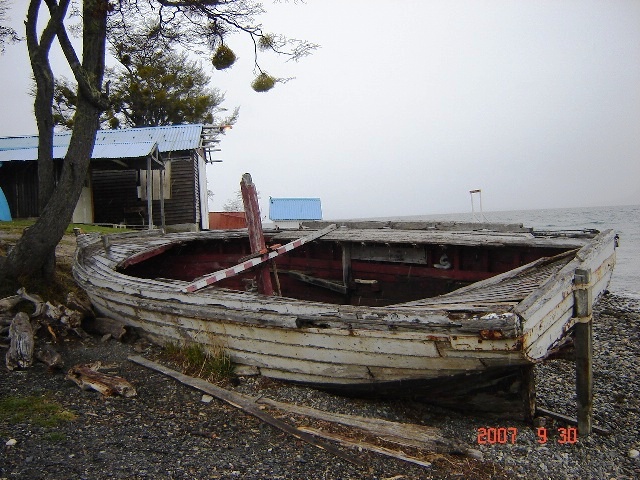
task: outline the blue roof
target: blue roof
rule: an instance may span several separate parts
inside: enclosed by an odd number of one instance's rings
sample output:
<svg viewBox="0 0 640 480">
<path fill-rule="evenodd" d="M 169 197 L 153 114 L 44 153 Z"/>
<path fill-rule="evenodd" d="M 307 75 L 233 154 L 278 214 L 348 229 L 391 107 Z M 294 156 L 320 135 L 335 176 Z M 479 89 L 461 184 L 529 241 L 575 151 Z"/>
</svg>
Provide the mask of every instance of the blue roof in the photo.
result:
<svg viewBox="0 0 640 480">
<path fill-rule="evenodd" d="M 199 148 L 201 144 L 202 124 L 193 125 L 179 125 L 108 130 L 99 130 L 96 134 L 96 143 L 93 151 L 92 158 L 97 159 L 116 159 L 145 157 L 151 152 L 156 144 L 160 153 L 189 150 Z M 37 160 L 38 135 L 32 136 L 10 137 L 0 138 L 0 161 L 29 160 Z M 54 135 L 54 158 L 64 158 L 69 145 L 71 133 L 59 133 Z"/>
<path fill-rule="evenodd" d="M 321 202 L 319 198 L 270 198 L 269 209 L 269 218 L 274 221 L 299 220 L 322 220 Z"/>
</svg>

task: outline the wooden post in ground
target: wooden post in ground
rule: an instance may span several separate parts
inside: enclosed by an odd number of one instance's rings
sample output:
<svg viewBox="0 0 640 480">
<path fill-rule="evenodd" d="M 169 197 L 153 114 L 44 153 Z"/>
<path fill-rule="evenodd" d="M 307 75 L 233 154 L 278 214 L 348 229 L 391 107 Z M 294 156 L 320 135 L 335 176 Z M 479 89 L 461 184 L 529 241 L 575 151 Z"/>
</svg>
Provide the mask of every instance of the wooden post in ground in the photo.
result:
<svg viewBox="0 0 640 480">
<path fill-rule="evenodd" d="M 165 176 L 165 167 L 158 171 L 160 172 L 160 186 L 159 184 L 160 192 L 160 204 L 161 224 L 162 234 L 166 233 L 166 229 L 165 206 L 164 186 Z"/>
<path fill-rule="evenodd" d="M 253 253 L 267 251 L 263 233 L 259 207 L 256 188 L 249 173 L 245 173 L 242 177 L 240 185 L 246 217 L 251 251 Z M 257 276 L 257 285 L 259 293 L 267 295 L 273 295 L 274 293 L 268 264 L 264 264 L 257 267 L 256 278 Z"/>
<path fill-rule="evenodd" d="M 536 408 L 536 397 L 534 371 L 534 365 L 526 365 L 521 368 L 521 382 L 522 380 L 521 390 L 523 406 L 523 418 L 525 422 L 532 423 L 535 416 Z"/>
<path fill-rule="evenodd" d="M 592 361 L 593 349 L 592 316 L 592 302 L 591 269 L 576 269 L 574 279 L 574 317 L 578 319 L 575 329 L 576 375 L 577 409 L 578 431 L 579 435 L 589 435 L 592 431 L 593 393 Z"/>
<path fill-rule="evenodd" d="M 147 165 L 146 180 L 147 182 L 146 187 L 147 203 L 148 225 L 148 229 L 151 230 L 153 229 L 153 187 L 152 164 L 152 159 L 150 155 L 147 158 Z"/>
</svg>

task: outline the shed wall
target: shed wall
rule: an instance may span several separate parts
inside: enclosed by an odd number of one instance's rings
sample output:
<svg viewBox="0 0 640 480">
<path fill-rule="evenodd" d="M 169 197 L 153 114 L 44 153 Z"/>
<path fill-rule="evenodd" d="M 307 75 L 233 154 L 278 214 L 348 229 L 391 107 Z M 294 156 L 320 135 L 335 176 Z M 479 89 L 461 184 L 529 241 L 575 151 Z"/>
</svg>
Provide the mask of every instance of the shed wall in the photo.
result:
<svg viewBox="0 0 640 480">
<path fill-rule="evenodd" d="M 92 178 L 94 194 L 95 223 L 125 223 L 131 225 L 147 225 L 147 201 L 138 198 L 138 188 L 137 171 L 92 171 Z M 196 180 L 194 176 L 194 162 L 189 158 L 185 160 L 177 160 L 172 163 L 171 176 L 171 198 L 165 200 L 165 220 L 167 225 L 199 223 L 196 208 Z M 160 200 L 153 200 L 153 220 L 155 225 L 161 225 Z"/>
</svg>

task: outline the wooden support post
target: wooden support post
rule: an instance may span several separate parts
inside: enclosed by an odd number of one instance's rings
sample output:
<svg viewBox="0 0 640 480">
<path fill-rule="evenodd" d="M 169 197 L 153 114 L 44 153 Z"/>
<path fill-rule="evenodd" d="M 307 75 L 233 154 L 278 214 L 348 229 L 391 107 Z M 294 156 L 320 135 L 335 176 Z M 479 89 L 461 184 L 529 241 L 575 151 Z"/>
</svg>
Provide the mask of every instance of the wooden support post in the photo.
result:
<svg viewBox="0 0 640 480">
<path fill-rule="evenodd" d="M 592 431 L 593 393 L 592 361 L 593 349 L 592 314 L 592 302 L 591 271 L 587 269 L 576 269 L 574 279 L 574 317 L 578 319 L 575 328 L 576 377 L 577 409 L 578 431 L 580 435 L 589 435 Z"/>
<path fill-rule="evenodd" d="M 153 214 L 152 210 L 153 192 L 153 186 L 152 163 L 152 159 L 150 154 L 147 158 L 147 168 L 146 177 L 147 183 L 146 188 L 147 202 L 148 224 L 148 229 L 151 230 L 153 229 Z"/>
<path fill-rule="evenodd" d="M 534 371 L 534 365 L 527 365 L 522 367 L 521 368 L 521 383 L 522 381 L 521 389 L 523 405 L 523 418 L 525 422 L 532 423 L 536 412 L 536 397 Z"/>
<path fill-rule="evenodd" d="M 161 223 L 162 233 L 164 234 L 166 231 L 165 208 L 164 184 L 165 178 L 165 168 L 160 169 L 160 203 Z"/>
<path fill-rule="evenodd" d="M 242 177 L 240 185 L 245 210 L 249 236 L 250 245 L 252 253 L 266 251 L 266 246 L 263 233 L 259 207 L 256 188 L 249 173 L 245 173 Z M 274 295 L 270 272 L 267 264 L 258 267 L 256 276 L 257 280 L 258 292 L 265 295 Z"/>
</svg>

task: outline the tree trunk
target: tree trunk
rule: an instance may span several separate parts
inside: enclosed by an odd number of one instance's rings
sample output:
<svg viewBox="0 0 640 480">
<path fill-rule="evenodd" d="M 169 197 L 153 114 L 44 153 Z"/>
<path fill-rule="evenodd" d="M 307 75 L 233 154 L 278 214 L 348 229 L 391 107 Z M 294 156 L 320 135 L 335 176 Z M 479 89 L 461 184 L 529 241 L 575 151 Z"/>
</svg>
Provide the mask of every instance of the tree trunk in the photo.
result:
<svg viewBox="0 0 640 480">
<path fill-rule="evenodd" d="M 58 6 L 49 2 L 50 18 L 38 43 L 37 30 L 37 21 L 42 0 L 32 0 L 29 5 L 25 24 L 27 45 L 32 69 L 36 85 L 35 92 L 34 111 L 39 135 L 38 150 L 38 214 L 42 215 L 45 207 L 52 195 L 55 187 L 55 179 L 53 159 L 53 148 L 54 126 L 52 105 L 54 94 L 54 75 L 49 62 L 49 54 L 52 43 L 68 8 L 69 0 L 62 0 Z M 51 279 L 55 270 L 55 247 L 47 255 L 42 267 L 42 274 Z"/>
<path fill-rule="evenodd" d="M 31 276 L 42 272 L 70 222 L 86 178 L 98 128 L 100 114 L 103 108 L 92 94 L 101 92 L 104 71 L 106 36 L 106 22 L 109 5 L 108 0 L 83 0 L 83 58 L 82 65 L 71 65 L 77 75 L 81 73 L 86 81 L 78 90 L 78 103 L 69 147 L 66 155 L 58 184 L 36 223 L 27 229 L 14 248 L 0 265 L 0 277 L 16 279 L 23 276 Z M 59 39 L 63 32 L 58 30 Z"/>
</svg>

